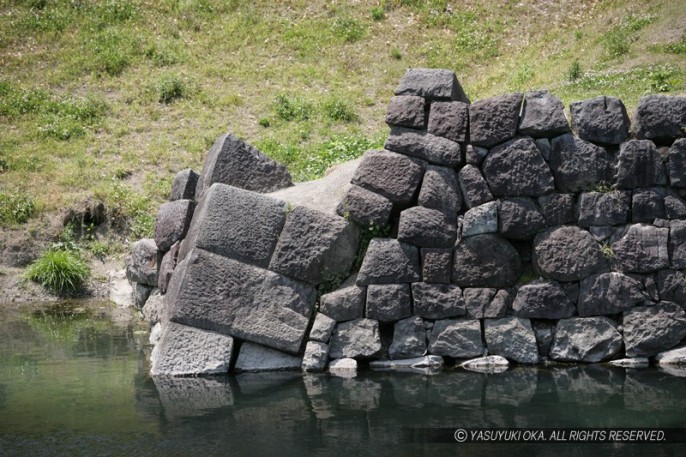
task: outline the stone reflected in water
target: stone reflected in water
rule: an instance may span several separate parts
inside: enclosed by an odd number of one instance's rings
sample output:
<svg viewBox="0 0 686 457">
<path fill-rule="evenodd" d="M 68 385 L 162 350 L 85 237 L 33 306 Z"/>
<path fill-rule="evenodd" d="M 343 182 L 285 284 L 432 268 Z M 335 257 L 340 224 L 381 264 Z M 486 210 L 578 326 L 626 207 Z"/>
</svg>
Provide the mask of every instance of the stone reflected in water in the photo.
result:
<svg viewBox="0 0 686 457">
<path fill-rule="evenodd" d="M 615 400 L 622 395 L 621 387 L 624 382 L 624 369 L 593 365 L 586 366 L 573 366 L 561 368 L 555 368 L 551 370 L 553 382 L 560 402 L 570 402 L 581 405 L 601 405 Z"/>
<path fill-rule="evenodd" d="M 233 405 L 233 393 L 227 377 L 202 378 L 194 377 L 175 377 L 160 376 L 152 378 L 159 394 L 159 398 L 166 418 L 171 421 L 179 418 L 205 415 L 211 410 L 227 406 Z"/>
</svg>

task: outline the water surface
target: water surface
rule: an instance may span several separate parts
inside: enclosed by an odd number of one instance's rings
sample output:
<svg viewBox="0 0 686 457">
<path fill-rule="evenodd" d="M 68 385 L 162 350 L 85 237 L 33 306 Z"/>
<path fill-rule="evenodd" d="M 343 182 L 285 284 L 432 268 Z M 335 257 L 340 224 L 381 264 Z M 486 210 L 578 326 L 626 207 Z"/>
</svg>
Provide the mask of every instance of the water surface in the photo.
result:
<svg viewBox="0 0 686 457">
<path fill-rule="evenodd" d="M 503 373 L 486 375 L 451 368 L 435 375 L 362 371 L 355 379 L 324 375 L 303 376 L 297 373 L 251 374 L 217 378 L 151 378 L 148 374 L 147 336 L 131 319 L 114 319 L 111 310 L 100 305 L 63 305 L 59 307 L 4 310 L 0 318 L 0 455 L 110 456 L 275 456 L 432 455 L 568 455 L 686 455 L 686 444 L 474 444 L 413 442 L 411 430 L 424 428 L 583 427 L 623 427 L 686 428 L 686 380 L 654 368 L 631 370 L 595 366 L 547 368 L 518 367 Z"/>
</svg>

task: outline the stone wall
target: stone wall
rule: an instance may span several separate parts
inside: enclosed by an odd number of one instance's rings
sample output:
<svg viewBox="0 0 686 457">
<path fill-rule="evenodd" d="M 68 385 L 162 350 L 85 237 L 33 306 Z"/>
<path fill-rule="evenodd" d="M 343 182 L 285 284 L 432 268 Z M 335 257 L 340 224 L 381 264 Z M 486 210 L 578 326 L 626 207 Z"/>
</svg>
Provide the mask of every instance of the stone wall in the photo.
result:
<svg viewBox="0 0 686 457">
<path fill-rule="evenodd" d="M 475 363 L 488 366 L 514 362 L 532 364 L 544 361 L 642 363 L 647 360 L 616 360 L 653 357 L 678 345 L 686 336 L 686 97 L 650 96 L 642 97 L 631 122 L 621 99 L 598 97 L 570 104 L 571 128 L 560 99 L 545 91 L 503 95 L 471 103 L 452 71 L 415 69 L 407 71 L 389 104 L 386 120 L 391 129 L 383 151 L 367 151 L 346 186 L 339 186 L 337 214 L 321 211 L 308 204 L 318 185 L 309 185 L 308 198 L 298 198 L 298 187 L 263 195 L 292 185 L 287 170 L 232 135 L 221 136 L 210 151 L 203 172 L 181 171 L 173 182 L 172 201 L 161 206 L 153 240 L 142 240 L 135 245 L 128 277 L 137 283 L 137 301 L 152 324 L 158 322 L 152 374 L 186 375 L 282 369 L 324 370 L 355 366 L 358 360 L 379 368 L 430 367 L 492 355 Z M 383 226 L 392 237 L 371 239 L 358 271 L 352 271 L 361 239 Z M 324 285 L 348 276 L 341 288 L 317 297 Z"/>
</svg>

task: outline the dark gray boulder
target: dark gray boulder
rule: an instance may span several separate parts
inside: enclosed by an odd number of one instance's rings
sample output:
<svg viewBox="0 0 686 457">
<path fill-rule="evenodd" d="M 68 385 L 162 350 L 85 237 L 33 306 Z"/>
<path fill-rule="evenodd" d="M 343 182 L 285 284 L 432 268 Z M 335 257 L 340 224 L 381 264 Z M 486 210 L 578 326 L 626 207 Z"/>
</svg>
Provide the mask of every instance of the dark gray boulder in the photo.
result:
<svg viewBox="0 0 686 457">
<path fill-rule="evenodd" d="M 678 195 L 670 189 L 667 188 L 665 198 L 664 196 L 665 216 L 669 219 L 686 219 L 686 202 Z"/>
<path fill-rule="evenodd" d="M 286 354 L 277 350 L 249 342 L 246 342 L 241 345 L 237 359 L 234 368 L 235 372 L 255 372 L 278 371 L 289 371 L 301 369 L 303 361 L 302 357 Z"/>
<path fill-rule="evenodd" d="M 419 206 L 415 206 L 401 212 L 399 222 L 397 239 L 402 242 L 408 243 L 420 247 L 425 247 L 448 248 L 453 246 L 455 242 L 457 233 L 456 220 L 456 215 L 449 216 L 439 210 L 435 210 Z"/>
<path fill-rule="evenodd" d="M 631 192 L 627 191 L 614 191 L 610 192 L 590 192 L 581 194 L 579 200 L 579 218 L 578 222 L 579 226 L 586 228 L 593 226 L 609 226 L 626 224 L 629 220 L 629 215 L 631 207 Z"/>
<path fill-rule="evenodd" d="M 670 349 L 678 344 L 686 335 L 686 312 L 678 305 L 668 302 L 661 302 L 653 306 L 639 306 L 623 314 L 623 333 L 627 357 L 653 356 L 663 351 Z"/>
<path fill-rule="evenodd" d="M 539 196 L 554 191 L 554 180 L 551 171 L 533 140 L 527 137 L 514 139 L 493 148 L 483 161 L 482 168 L 484 176 L 492 192 L 496 197 L 511 196 Z"/>
<path fill-rule="evenodd" d="M 617 97 L 601 96 L 569 104 L 572 117 L 572 123 L 580 138 L 587 141 L 604 144 L 620 144 L 627 138 L 629 131 L 629 118 L 625 106 Z"/>
<path fill-rule="evenodd" d="M 539 354 L 542 359 L 548 359 L 551 346 L 552 346 L 555 329 L 555 324 L 549 321 L 532 321 L 531 323 L 533 328 L 537 344 Z"/>
<path fill-rule="evenodd" d="M 577 218 L 575 210 L 574 194 L 566 194 L 554 193 L 548 195 L 542 196 L 538 198 L 538 203 L 547 224 L 552 227 L 569 223 L 576 222 Z"/>
<path fill-rule="evenodd" d="M 617 314 L 628 310 L 646 301 L 641 289 L 641 284 L 633 278 L 618 272 L 608 272 L 589 277 L 581 281 L 577 309 L 580 316 L 597 316 Z"/>
<path fill-rule="evenodd" d="M 574 304 L 565 293 L 565 292 L 558 282 L 548 281 L 541 280 L 530 283 L 520 287 L 517 293 L 512 306 L 513 315 L 525 318 L 548 319 L 561 319 L 568 318 L 576 314 L 576 308 Z"/>
<path fill-rule="evenodd" d="M 394 322 L 409 317 L 412 313 L 412 298 L 409 284 L 388 284 L 378 285 L 372 284 L 367 287 L 366 312 L 366 318 L 373 319 L 382 322 Z"/>
<path fill-rule="evenodd" d="M 469 103 L 469 100 L 457 79 L 454 72 L 448 70 L 438 69 L 412 68 L 407 70 L 401 79 L 398 86 L 395 90 L 395 95 L 412 95 L 441 100 L 441 99 L 454 100 Z"/>
<path fill-rule="evenodd" d="M 465 148 L 465 163 L 471 165 L 480 166 L 484 159 L 488 154 L 489 150 L 485 148 L 472 145 L 473 144 L 467 144 Z"/>
<path fill-rule="evenodd" d="M 425 101 L 423 97 L 415 96 L 396 96 L 391 98 L 387 111 L 385 120 L 388 125 L 393 126 L 402 126 L 419 129 L 424 128 L 425 122 Z"/>
<path fill-rule="evenodd" d="M 634 117 L 633 128 L 635 134 L 638 139 L 649 139 L 659 144 L 671 144 L 675 139 L 685 137 L 686 133 L 683 128 L 686 123 L 686 96 L 649 95 L 640 98 L 638 104 L 636 114 Z"/>
<path fill-rule="evenodd" d="M 550 139 L 546 138 L 540 138 L 535 140 L 536 145 L 539 151 L 543 157 L 547 162 L 550 158 L 551 146 Z"/>
<path fill-rule="evenodd" d="M 618 157 L 617 176 L 616 184 L 619 189 L 630 189 L 650 187 L 658 184 L 664 180 L 665 173 L 661 156 L 658 152 L 653 142 L 648 140 L 630 140 L 621 144 Z"/>
<path fill-rule="evenodd" d="M 681 138 L 675 141 L 669 150 L 668 161 L 669 159 L 669 177 L 671 186 L 679 188 L 686 188 L 686 139 Z"/>
<path fill-rule="evenodd" d="M 478 168 L 472 165 L 466 165 L 458 172 L 458 180 L 462 195 L 465 203 L 468 208 L 472 208 L 493 200 L 493 197 L 486 181 Z"/>
<path fill-rule="evenodd" d="M 195 193 L 199 177 L 196 172 L 189 168 L 181 171 L 177 173 L 172 184 L 170 199 L 172 201 L 184 199 L 189 200 L 195 200 Z"/>
<path fill-rule="evenodd" d="M 195 206 L 194 202 L 190 200 L 176 200 L 161 205 L 159 209 L 155 225 L 154 233 L 154 237 L 158 250 L 165 252 L 169 250 L 173 244 L 184 238 L 189 227 Z"/>
<path fill-rule="evenodd" d="M 357 285 L 363 286 L 371 284 L 383 284 L 412 283 L 420 280 L 419 252 L 417 248 L 413 246 L 394 239 L 377 239 L 371 240 L 357 278 Z"/>
<path fill-rule="evenodd" d="M 483 318 L 496 318 L 505 317 L 507 310 L 511 308 L 515 295 L 513 289 L 500 289 L 495 295 L 488 306 L 483 309 Z"/>
<path fill-rule="evenodd" d="M 453 282 L 462 287 L 485 287 L 506 288 L 515 284 L 521 273 L 521 265 L 519 255 L 512 245 L 502 238 L 489 234 L 471 236 L 464 239 L 457 245 L 454 253 L 453 272 Z"/>
<path fill-rule="evenodd" d="M 352 185 L 347 192 L 337 207 L 336 212 L 341 216 L 348 218 L 359 225 L 366 226 L 373 224 L 380 226 L 384 226 L 388 221 L 392 210 L 393 204 L 389 199 L 381 195 L 358 186 Z"/>
<path fill-rule="evenodd" d="M 515 136 L 519 120 L 519 115 L 522 103 L 523 96 L 519 93 L 498 96 L 478 101 L 470 105 L 469 110 L 469 116 L 470 142 L 474 145 L 478 146 L 491 147 L 503 142 Z"/>
<path fill-rule="evenodd" d="M 615 262 L 619 271 L 635 273 L 648 273 L 669 268 L 668 241 L 669 229 L 643 224 L 634 224 L 628 226 L 621 236 L 611 246 Z"/>
<path fill-rule="evenodd" d="M 636 223 L 640 222 L 651 223 L 658 218 L 665 218 L 666 216 L 664 201 L 665 193 L 661 188 L 654 188 L 650 189 L 638 189 L 633 192 L 632 197 L 632 204 L 631 208 L 632 222 Z"/>
<path fill-rule="evenodd" d="M 431 103 L 428 125 L 428 132 L 434 135 L 446 138 L 455 142 L 465 142 L 467 138 L 468 120 L 468 111 L 469 105 L 463 102 L 457 101 L 449 102 L 435 102 Z"/>
<path fill-rule="evenodd" d="M 426 332 L 423 319 L 417 316 L 413 316 L 399 321 L 394 324 L 393 337 L 393 341 L 389 349 L 389 355 L 390 359 L 396 360 L 420 357 L 426 354 L 427 349 Z"/>
<path fill-rule="evenodd" d="M 460 145 L 454 141 L 422 131 L 401 127 L 393 127 L 387 139 L 384 147 L 388 150 L 408 155 L 434 164 L 455 167 L 462 165 L 462 157 Z"/>
<path fill-rule="evenodd" d="M 429 283 L 440 283 L 449 284 L 452 270 L 452 249 L 422 248 L 420 251 L 421 255 L 422 275 L 422 281 Z"/>
<path fill-rule="evenodd" d="M 323 372 L 326 368 L 328 362 L 329 350 L 329 345 L 318 341 L 309 341 L 307 343 L 302 361 L 301 368 L 304 372 Z"/>
<path fill-rule="evenodd" d="M 494 233 L 498 231 L 498 205 L 496 201 L 492 201 L 472 208 L 465 213 L 462 219 L 462 228 L 461 237 L 467 237 L 481 234 Z"/>
<path fill-rule="evenodd" d="M 451 357 L 459 359 L 478 357 L 484 354 L 480 321 L 476 319 L 445 319 L 436 321 L 433 328 L 430 333 L 428 349 L 431 354 Z"/>
<path fill-rule="evenodd" d="M 364 310 L 366 299 L 366 289 L 353 285 L 354 286 L 345 287 L 324 295 L 320 299 L 319 311 L 338 322 L 348 321 L 364 317 Z"/>
<path fill-rule="evenodd" d="M 511 360 L 521 363 L 528 364 L 534 364 L 539 362 L 539 358 L 538 349 L 534 332 L 530 320 L 517 317 L 506 317 L 498 319 L 484 319 L 484 330 L 487 347 L 490 354 L 499 355 Z"/>
<path fill-rule="evenodd" d="M 346 358 L 368 358 L 373 356 L 381 350 L 381 343 L 378 322 L 374 320 L 366 319 L 359 319 L 338 324 L 331 340 L 329 355 L 331 359 Z"/>
<path fill-rule="evenodd" d="M 451 284 L 433 284 L 422 282 L 412 283 L 412 296 L 414 303 L 414 314 L 427 319 L 441 319 L 465 315 L 465 303 L 462 297 L 462 291 L 458 286 Z"/>
<path fill-rule="evenodd" d="M 196 208 L 187 234 L 181 245 L 178 259 L 182 259 L 195 247 L 257 266 L 267 268 L 286 218 L 286 204 L 278 200 L 253 192 L 222 184 L 217 183 L 208 189 Z"/>
<path fill-rule="evenodd" d="M 590 317 L 588 318 L 580 318 L 562 319 L 556 325 L 553 342 L 549 354 L 551 359 L 564 362 L 580 362 L 597 363 L 611 358 L 621 350 L 623 345 L 623 339 L 617 328 L 617 324 L 607 317 Z"/>
<path fill-rule="evenodd" d="M 467 316 L 471 318 L 480 319 L 484 318 L 484 310 L 490 306 L 498 290 L 494 288 L 466 288 L 463 292 Z M 495 318 L 499 316 L 491 316 Z"/>
<path fill-rule="evenodd" d="M 660 299 L 667 301 L 674 302 L 686 310 L 686 275 L 684 272 L 675 270 L 663 270 L 657 273 L 657 286 Z"/>
<path fill-rule="evenodd" d="M 203 169 L 198 180 L 195 196 L 198 200 L 215 183 L 220 183 L 252 191 L 263 193 L 272 192 L 292 185 L 291 177 L 286 167 L 274 161 L 256 148 L 231 134 L 224 134 L 216 140 L 207 155 Z"/>
<path fill-rule="evenodd" d="M 425 165 L 422 161 L 389 151 L 369 151 L 364 156 L 352 179 L 351 184 L 357 185 L 387 198 L 395 204 L 408 205 L 413 201 L 420 185 L 424 171 Z"/>
<path fill-rule="evenodd" d="M 607 269 L 607 262 L 602 253 L 598 244 L 589 232 L 574 226 L 561 226 L 538 234 L 534 240 L 534 264 L 540 273 L 549 278 L 564 282 L 577 281 Z"/>
<path fill-rule="evenodd" d="M 669 255 L 672 269 L 686 269 L 686 220 L 670 220 L 669 241 L 668 247 L 669 251 Z"/>
<path fill-rule="evenodd" d="M 135 283 L 133 289 L 133 303 L 136 308 L 142 309 L 152 292 L 154 288 L 153 286 L 146 285 L 138 283 Z"/>
<path fill-rule="evenodd" d="M 165 326 L 159 341 L 153 350 L 151 357 L 152 366 L 151 371 L 151 376 L 189 376 L 223 374 L 228 373 L 234 345 L 233 338 L 226 335 L 178 324 L 170 321 Z"/>
<path fill-rule="evenodd" d="M 288 213 L 286 221 L 273 254 L 269 267 L 273 271 L 303 281 L 316 285 L 320 284 L 332 278 L 347 276 L 358 250 L 359 240 L 358 228 L 341 217 L 326 214 L 300 205 Z"/>
<path fill-rule="evenodd" d="M 160 290 L 161 294 L 166 294 L 167 287 L 177 263 L 178 257 L 178 253 L 180 246 L 180 242 L 176 242 L 164 255 L 161 260 L 158 272 L 158 283 L 157 285 Z"/>
<path fill-rule="evenodd" d="M 158 254 L 158 249 L 153 239 L 142 239 L 134 243 L 131 252 L 131 256 L 127 263 L 126 274 L 129 281 L 150 286 L 157 286 L 158 280 L 158 270 L 157 266 Z"/>
<path fill-rule="evenodd" d="M 309 333 L 309 341 L 317 341 L 323 343 L 328 343 L 332 333 L 336 325 L 337 321 L 319 311 L 316 315 Z"/>
<path fill-rule="evenodd" d="M 586 142 L 569 134 L 553 138 L 551 143 L 552 149 L 549 164 L 554 176 L 556 188 L 562 192 L 580 192 L 589 190 L 603 182 L 610 182 L 612 178 L 612 159 L 609 153 L 604 149 L 591 143 Z"/>
<path fill-rule="evenodd" d="M 520 134 L 536 137 L 553 137 L 570 131 L 569 126 L 564 114 L 564 105 L 560 99 L 544 89 L 543 91 L 537 91 L 529 92 L 524 95 L 524 99 L 521 118 L 519 122 L 518 130 Z"/>
<path fill-rule="evenodd" d="M 187 255 L 174 271 L 167 293 L 167 303 L 170 319 L 175 322 L 225 334 L 294 354 L 299 352 L 309 324 L 316 298 L 316 292 L 313 287 L 278 274 L 196 248 Z"/>
<path fill-rule="evenodd" d="M 429 165 L 426 170 L 418 197 L 418 204 L 424 207 L 438 210 L 450 215 L 456 214 L 462 208 L 462 198 L 456 173 L 453 169 L 444 167 Z"/>
<path fill-rule="evenodd" d="M 547 226 L 546 222 L 541 212 L 533 200 L 525 197 L 516 197 L 514 198 L 505 198 L 500 201 L 498 223 L 499 230 L 500 235 L 506 238 L 517 239 L 523 240 L 533 238 L 535 234 L 545 229 Z"/>
</svg>

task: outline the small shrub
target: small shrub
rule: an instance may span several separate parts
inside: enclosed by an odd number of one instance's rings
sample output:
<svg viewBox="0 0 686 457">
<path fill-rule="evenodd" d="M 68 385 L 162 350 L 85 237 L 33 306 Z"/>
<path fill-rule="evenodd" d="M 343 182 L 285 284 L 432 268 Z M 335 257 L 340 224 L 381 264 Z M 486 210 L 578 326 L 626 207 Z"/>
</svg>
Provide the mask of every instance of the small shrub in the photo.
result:
<svg viewBox="0 0 686 457">
<path fill-rule="evenodd" d="M 344 42 L 351 43 L 359 40 L 364 36 L 365 30 L 365 26 L 353 18 L 347 17 L 340 17 L 335 19 L 332 28 L 334 35 L 343 39 Z"/>
<path fill-rule="evenodd" d="M 651 67 L 648 71 L 648 79 L 650 82 L 650 90 L 653 92 L 668 92 L 674 90 L 676 85 L 675 82 L 675 77 L 676 71 L 673 67 L 659 65 L 659 66 Z"/>
<path fill-rule="evenodd" d="M 340 121 L 351 122 L 357 119 L 357 116 L 350 105 L 343 99 L 337 96 L 333 96 L 324 101 L 322 106 L 325 116 L 329 119 L 335 121 Z"/>
<path fill-rule="evenodd" d="M 258 122 L 259 125 L 265 128 L 270 127 L 271 123 L 269 119 L 267 118 L 261 118 Z"/>
<path fill-rule="evenodd" d="M 275 113 L 277 117 L 285 121 L 302 120 L 306 120 L 310 118 L 313 110 L 312 104 L 298 97 L 290 98 L 282 94 L 281 94 L 276 97 L 275 108 Z"/>
<path fill-rule="evenodd" d="M 384 19 L 385 15 L 384 9 L 380 6 L 376 6 L 371 8 L 371 15 L 373 20 L 376 21 L 380 21 Z"/>
<path fill-rule="evenodd" d="M 176 74 L 168 74 L 162 76 L 158 84 L 158 100 L 160 103 L 169 104 L 176 100 L 187 96 L 188 89 L 184 81 Z"/>
<path fill-rule="evenodd" d="M 145 51 L 145 57 L 147 58 L 157 66 L 161 67 L 173 65 L 179 62 L 181 54 L 180 50 L 177 46 L 166 43 L 157 43 L 148 47 Z"/>
<path fill-rule="evenodd" d="M 35 262 L 29 267 L 26 274 L 27 278 L 60 295 L 73 294 L 81 290 L 83 285 L 90 275 L 90 271 L 87 265 L 81 258 L 77 251 L 61 249 L 49 249 Z"/>
<path fill-rule="evenodd" d="M 397 48 L 393 48 L 390 54 L 392 58 L 396 60 L 400 60 L 402 59 L 402 55 L 400 50 Z"/>
<path fill-rule="evenodd" d="M 631 43 L 635 40 L 635 34 L 642 29 L 654 21 L 655 17 L 651 15 L 644 15 L 642 16 L 631 14 L 622 20 L 620 24 L 605 34 L 604 39 L 604 44 L 607 54 L 613 58 L 621 57 L 629 52 Z"/>
<path fill-rule="evenodd" d="M 569 68 L 566 73 L 566 79 L 571 82 L 574 82 L 580 79 L 583 75 L 583 71 L 579 62 L 577 58 Z"/>
<path fill-rule="evenodd" d="M 35 204 L 33 200 L 29 195 L 23 194 L 0 192 L 0 224 L 4 225 L 25 223 L 34 214 L 35 208 Z"/>
</svg>

